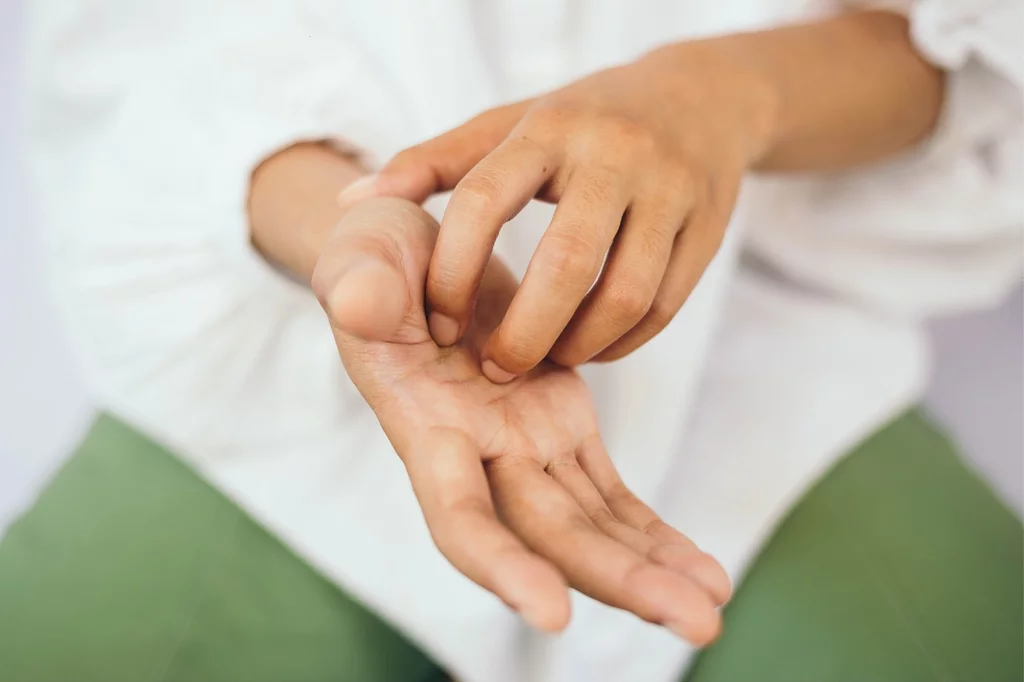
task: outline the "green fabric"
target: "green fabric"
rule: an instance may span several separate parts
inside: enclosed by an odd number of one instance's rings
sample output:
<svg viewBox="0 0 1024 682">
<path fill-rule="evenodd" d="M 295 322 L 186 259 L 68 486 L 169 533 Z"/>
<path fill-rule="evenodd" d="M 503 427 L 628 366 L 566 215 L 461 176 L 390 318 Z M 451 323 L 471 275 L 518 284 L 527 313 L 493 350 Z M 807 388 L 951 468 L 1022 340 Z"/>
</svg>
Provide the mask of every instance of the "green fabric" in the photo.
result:
<svg viewBox="0 0 1024 682">
<path fill-rule="evenodd" d="M 111 418 L 101 418 L 75 455 L 0 544 L 0 680 L 16 682 L 287 681 L 417 682 L 444 678 L 442 672 L 401 636 L 318 575 L 166 451 Z M 960 463 L 943 437 L 913 412 L 884 429 L 835 467 L 782 523 L 726 609 L 724 637 L 699 657 L 686 682 L 907 682 L 941 680 L 996 682 L 1022 680 L 1022 527 Z"/>
<path fill-rule="evenodd" d="M 1022 525 L 959 460 L 946 440 L 919 413 L 910 413 L 875 435 L 842 461 L 794 508 L 767 545 L 725 611 L 723 637 L 699 656 L 686 682 L 914 682 L 921 681 L 1020 682 L 1024 677 Z"/>
<path fill-rule="evenodd" d="M 371 613 L 341 593 L 162 448 L 110 418 L 101 418 L 73 457 L 50 484 L 32 510 L 11 527 L 0 548 L 0 680 L 7 682 L 326 682 L 419 682 L 438 678 L 441 672 L 420 652 Z"/>
</svg>

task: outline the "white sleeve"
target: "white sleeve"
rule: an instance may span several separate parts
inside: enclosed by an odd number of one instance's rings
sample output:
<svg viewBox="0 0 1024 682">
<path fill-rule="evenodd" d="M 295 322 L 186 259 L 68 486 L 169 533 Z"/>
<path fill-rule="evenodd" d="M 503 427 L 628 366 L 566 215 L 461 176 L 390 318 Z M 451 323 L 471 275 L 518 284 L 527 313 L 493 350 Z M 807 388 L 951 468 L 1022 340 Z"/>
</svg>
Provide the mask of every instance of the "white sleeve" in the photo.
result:
<svg viewBox="0 0 1024 682">
<path fill-rule="evenodd" d="M 839 2 L 843 5 L 882 5 L 908 14 L 912 36 L 922 55 L 948 71 L 947 92 L 941 119 L 933 137 L 916 149 L 885 163 L 833 175 L 754 181 L 754 193 L 762 193 L 763 220 L 749 232 L 750 246 L 758 255 L 794 279 L 890 313 L 917 317 L 953 313 L 996 304 L 1020 280 L 1024 261 L 1024 52 L 1024 4 L 1017 0 L 889 0 L 885 2 Z"/>
<path fill-rule="evenodd" d="M 268 266 L 251 248 L 245 211 L 249 175 L 258 163 L 275 151 L 299 140 L 340 138 L 373 155 L 385 157 L 402 146 L 403 121 L 375 69 L 302 2 L 245 1 L 51 0 L 33 4 L 29 59 L 30 150 L 58 305 L 64 312 L 87 379 L 104 408 L 120 414 L 194 461 L 266 456 L 303 447 L 304 439 L 318 439 L 344 450 L 344 433 L 360 429 L 368 411 L 341 368 L 328 326 L 312 294 Z"/>
</svg>

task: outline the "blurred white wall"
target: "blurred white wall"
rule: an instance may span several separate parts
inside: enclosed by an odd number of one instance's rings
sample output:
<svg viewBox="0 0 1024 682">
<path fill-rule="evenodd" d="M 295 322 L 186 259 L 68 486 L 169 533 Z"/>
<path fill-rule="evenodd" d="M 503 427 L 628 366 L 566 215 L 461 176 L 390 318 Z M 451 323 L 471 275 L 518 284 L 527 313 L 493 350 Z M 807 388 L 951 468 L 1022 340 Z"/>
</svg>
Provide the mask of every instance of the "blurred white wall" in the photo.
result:
<svg viewBox="0 0 1024 682">
<path fill-rule="evenodd" d="M 927 404 L 929 410 L 951 430 L 976 467 L 1020 514 L 1024 511 L 1024 292 L 1019 288 L 998 310 L 937 322 L 932 327 L 936 350 L 937 366 Z"/>
<path fill-rule="evenodd" d="M 17 100 L 23 0 L 0 0 L 0 530 L 23 507 L 79 436 L 93 414 L 89 399 L 77 375 L 47 296 L 22 167 Z M 934 325 L 939 364 L 928 407 L 953 430 L 972 461 L 1009 503 L 1020 510 L 1024 491 L 1024 299 L 1019 292 L 999 310 Z"/>
<path fill-rule="evenodd" d="M 46 293 L 27 194 L 29 189 L 22 169 L 21 124 L 16 96 L 21 75 L 19 65 L 24 3 L 20 0 L 0 0 L 0 530 L 15 512 L 30 501 L 35 491 L 57 464 L 61 454 L 71 448 L 93 413 L 86 393 L 78 378 Z"/>
</svg>

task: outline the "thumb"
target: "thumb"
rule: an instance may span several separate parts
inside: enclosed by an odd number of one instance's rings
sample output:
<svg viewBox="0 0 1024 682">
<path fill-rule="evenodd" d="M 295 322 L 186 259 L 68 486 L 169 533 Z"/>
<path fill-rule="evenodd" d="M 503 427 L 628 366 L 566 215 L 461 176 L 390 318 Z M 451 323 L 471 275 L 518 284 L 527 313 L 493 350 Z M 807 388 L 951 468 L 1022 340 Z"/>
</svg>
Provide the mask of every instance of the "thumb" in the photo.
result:
<svg viewBox="0 0 1024 682">
<path fill-rule="evenodd" d="M 322 251 L 312 276 L 312 287 L 336 332 L 363 340 L 402 343 L 416 343 L 430 339 L 423 304 L 426 273 L 438 228 L 436 221 L 418 205 L 401 199 L 381 198 L 361 203 L 346 212 Z"/>
<path fill-rule="evenodd" d="M 503 141 L 522 116 L 530 101 L 522 101 L 486 111 L 458 127 L 429 140 L 404 150 L 391 159 L 378 173 L 362 178 L 343 190 L 338 199 L 339 203 L 346 208 L 370 197 L 379 196 L 400 197 L 419 204 L 433 194 L 450 190 L 482 159 Z"/>
</svg>

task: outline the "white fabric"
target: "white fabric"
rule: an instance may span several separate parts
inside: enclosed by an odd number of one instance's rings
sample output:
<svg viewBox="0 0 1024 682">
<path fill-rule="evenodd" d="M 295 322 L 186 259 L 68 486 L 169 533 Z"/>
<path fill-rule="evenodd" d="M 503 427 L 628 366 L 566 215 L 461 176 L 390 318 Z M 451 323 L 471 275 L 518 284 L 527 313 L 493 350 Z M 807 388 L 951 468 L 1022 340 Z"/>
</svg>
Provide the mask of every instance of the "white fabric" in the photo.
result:
<svg viewBox="0 0 1024 682">
<path fill-rule="evenodd" d="M 693 650 L 657 628 L 577 596 L 573 625 L 559 638 L 530 632 L 496 600 L 457 574 L 433 548 L 400 463 L 341 367 L 322 314 L 310 293 L 271 270 L 249 247 L 244 209 L 249 172 L 261 159 L 295 140 L 337 137 L 379 159 L 493 106 L 636 56 L 656 44 L 698 35 L 769 25 L 813 12 L 813 2 L 658 0 L 643 4 L 609 0 L 567 1 L 239 0 L 162 2 L 131 0 L 50 0 L 33 3 L 30 134 L 41 206 L 47 219 L 54 287 L 90 380 L 104 406 L 165 443 L 325 575 L 375 609 L 466 682 L 668 682 L 679 677 Z M 925 147 L 889 164 L 831 177 L 749 181 L 724 248 L 679 316 L 656 340 L 620 363 L 586 368 L 609 447 L 628 483 L 739 576 L 786 508 L 842 453 L 921 396 L 928 358 L 916 320 L 925 315 L 993 303 L 1020 274 L 1022 257 L 1021 13 L 1016 1 L 926 0 L 906 4 L 925 54 L 956 71 L 942 131 Z M 503 231 L 498 250 L 521 272 L 551 213 L 548 207 L 532 206 Z M 758 269 L 737 256 L 744 244 L 757 255 Z"/>
</svg>

